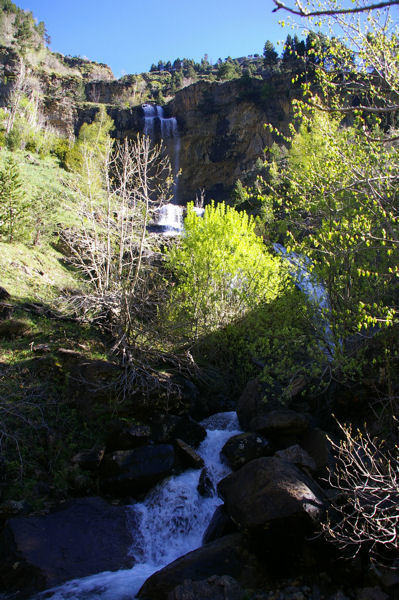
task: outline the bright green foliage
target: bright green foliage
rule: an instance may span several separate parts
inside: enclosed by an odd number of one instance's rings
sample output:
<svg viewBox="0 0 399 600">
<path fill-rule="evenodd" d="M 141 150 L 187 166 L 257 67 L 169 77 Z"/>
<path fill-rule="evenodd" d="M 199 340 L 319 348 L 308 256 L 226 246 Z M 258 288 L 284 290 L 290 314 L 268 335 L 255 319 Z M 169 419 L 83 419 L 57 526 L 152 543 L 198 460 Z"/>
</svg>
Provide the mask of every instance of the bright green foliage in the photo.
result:
<svg viewBox="0 0 399 600">
<path fill-rule="evenodd" d="M 216 205 L 212 203 L 206 207 L 203 218 L 198 218 L 192 204 L 188 206 L 188 213 L 185 222 L 185 235 L 180 244 L 171 249 L 168 255 L 169 265 L 177 277 L 178 282 L 171 300 L 170 311 L 172 318 L 177 321 L 183 319 L 189 335 L 195 337 L 221 326 L 260 304 L 271 301 L 278 295 L 284 278 L 280 260 L 267 252 L 261 239 L 255 234 L 255 220 L 244 212 L 239 212 L 223 203 Z"/>
<path fill-rule="evenodd" d="M 285 208 L 288 243 L 295 251 L 310 257 L 315 271 L 324 282 L 328 293 L 331 309 L 328 315 L 337 343 L 356 331 L 378 322 L 391 323 L 395 312 L 392 295 L 398 284 L 397 250 L 399 237 L 397 198 L 398 168 L 398 154 L 395 145 L 383 145 L 369 138 L 366 144 L 363 130 L 356 127 L 345 128 L 341 126 L 341 118 L 322 113 L 315 113 L 311 119 L 307 119 L 294 136 L 288 158 L 274 163 L 272 188 Z M 371 134 L 378 139 L 378 130 Z"/>
<path fill-rule="evenodd" d="M 23 188 L 19 169 L 17 164 L 11 157 L 7 157 L 5 161 L 0 164 L 0 233 L 6 241 L 13 242 L 14 240 L 23 238 L 26 232 L 26 211 L 28 204 Z"/>
</svg>

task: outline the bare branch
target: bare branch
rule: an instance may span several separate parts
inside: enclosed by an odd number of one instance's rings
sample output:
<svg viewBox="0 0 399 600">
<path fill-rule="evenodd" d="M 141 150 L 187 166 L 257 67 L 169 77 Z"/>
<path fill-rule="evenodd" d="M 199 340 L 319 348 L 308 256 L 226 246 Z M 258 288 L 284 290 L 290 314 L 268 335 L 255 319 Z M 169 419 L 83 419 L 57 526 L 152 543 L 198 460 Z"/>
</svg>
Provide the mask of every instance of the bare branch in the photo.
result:
<svg viewBox="0 0 399 600">
<path fill-rule="evenodd" d="M 272 12 L 276 12 L 280 10 L 284 10 L 294 15 L 304 17 L 329 16 L 347 14 L 353 14 L 367 12 L 373 10 L 388 8 L 395 5 L 399 5 L 399 0 L 388 0 L 384 1 L 351 8 L 349 8 L 309 11 L 304 8 L 299 0 L 295 3 L 297 8 L 290 7 L 279 0 L 273 0 L 275 7 Z"/>
</svg>

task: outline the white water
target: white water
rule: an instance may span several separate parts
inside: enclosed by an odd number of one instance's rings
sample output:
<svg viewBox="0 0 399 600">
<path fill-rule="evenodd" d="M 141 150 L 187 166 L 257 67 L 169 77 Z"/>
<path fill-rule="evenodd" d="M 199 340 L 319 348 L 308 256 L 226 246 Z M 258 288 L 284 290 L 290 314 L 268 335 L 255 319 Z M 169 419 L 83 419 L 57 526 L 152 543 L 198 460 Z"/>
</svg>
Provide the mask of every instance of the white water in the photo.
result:
<svg viewBox="0 0 399 600">
<path fill-rule="evenodd" d="M 142 106 L 144 114 L 144 126 L 143 133 L 153 139 L 156 139 L 158 135 L 165 142 L 169 152 L 174 180 L 173 199 L 176 204 L 178 201 L 178 176 L 180 165 L 180 139 L 177 120 L 175 117 L 165 117 L 163 107 L 157 105 L 145 104 Z"/>
<path fill-rule="evenodd" d="M 132 569 L 115 572 L 106 572 L 69 582 L 57 588 L 43 592 L 34 598 L 37 600 L 47 598 L 54 600 L 133 600 L 145 580 L 153 573 L 179 557 L 200 546 L 204 532 L 216 508 L 222 502 L 215 493 L 212 497 L 204 498 L 199 495 L 197 489 L 200 474 L 200 470 L 188 470 L 180 475 L 172 477 L 161 483 L 152 490 L 143 502 L 134 504 L 128 508 L 133 540 L 131 554 L 138 561 Z M 229 468 L 220 461 L 220 451 L 227 440 L 240 431 L 235 412 L 217 414 L 202 422 L 207 430 L 207 436 L 197 451 L 203 458 L 209 475 L 215 488 L 218 481 L 229 473 Z"/>
<path fill-rule="evenodd" d="M 326 346 L 326 355 L 330 360 L 335 353 L 335 345 L 333 340 L 333 336 L 328 317 L 330 312 L 330 307 L 327 292 L 323 284 L 317 280 L 315 276 L 311 271 L 311 264 L 310 259 L 299 255 L 293 252 L 288 252 L 285 247 L 277 243 L 273 247 L 283 258 L 289 262 L 292 267 L 292 274 L 298 287 L 308 298 L 311 302 L 318 310 L 320 314 L 320 320 L 323 327 L 324 339 Z"/>
</svg>

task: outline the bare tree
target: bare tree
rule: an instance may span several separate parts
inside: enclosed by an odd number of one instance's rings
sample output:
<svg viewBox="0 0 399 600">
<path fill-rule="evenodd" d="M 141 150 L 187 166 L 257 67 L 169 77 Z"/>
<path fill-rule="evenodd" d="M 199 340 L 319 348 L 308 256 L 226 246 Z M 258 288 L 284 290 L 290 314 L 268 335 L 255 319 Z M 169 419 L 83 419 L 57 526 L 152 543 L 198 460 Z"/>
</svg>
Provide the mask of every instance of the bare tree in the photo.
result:
<svg viewBox="0 0 399 600">
<path fill-rule="evenodd" d="M 344 439 L 338 444 L 330 440 L 336 455 L 336 465 L 329 479 L 330 484 L 338 492 L 332 503 L 332 512 L 330 518 L 324 526 L 325 536 L 342 549 L 348 549 L 351 556 L 355 556 L 362 550 L 366 550 L 372 562 L 379 564 L 396 556 L 399 549 L 398 529 L 399 525 L 399 468 L 398 447 L 386 448 L 386 442 L 373 440 L 368 432 L 353 434 L 350 427 L 340 425 Z"/>
</svg>

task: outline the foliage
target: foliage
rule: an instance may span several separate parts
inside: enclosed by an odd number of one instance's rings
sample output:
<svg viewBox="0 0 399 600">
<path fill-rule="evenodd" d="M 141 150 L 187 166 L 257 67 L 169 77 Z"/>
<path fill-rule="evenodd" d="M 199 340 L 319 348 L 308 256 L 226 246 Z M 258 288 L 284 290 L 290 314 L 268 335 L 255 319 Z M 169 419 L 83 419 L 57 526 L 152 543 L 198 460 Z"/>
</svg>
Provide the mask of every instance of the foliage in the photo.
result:
<svg viewBox="0 0 399 600">
<path fill-rule="evenodd" d="M 272 69 L 277 65 L 278 59 L 278 54 L 275 49 L 271 41 L 267 40 L 264 46 L 263 54 L 264 58 L 264 64 L 266 68 Z"/>
<path fill-rule="evenodd" d="M 23 238 L 26 233 L 26 211 L 28 203 L 23 188 L 20 172 L 17 164 L 12 157 L 7 157 L 0 165 L 0 233 L 8 242 L 12 242 L 16 239 Z"/>
<path fill-rule="evenodd" d="M 203 218 L 198 218 L 193 205 L 188 205 L 188 213 L 185 222 L 185 234 L 180 244 L 172 248 L 168 254 L 169 267 L 178 279 L 170 304 L 170 317 L 176 322 L 182 321 L 182 326 L 187 332 L 189 337 L 197 337 L 225 324 L 261 304 L 273 300 L 279 293 L 284 277 L 279 259 L 272 256 L 265 250 L 262 240 L 255 233 L 255 220 L 243 212 L 241 213 L 223 203 L 216 205 L 212 203 L 206 207 Z"/>
</svg>

